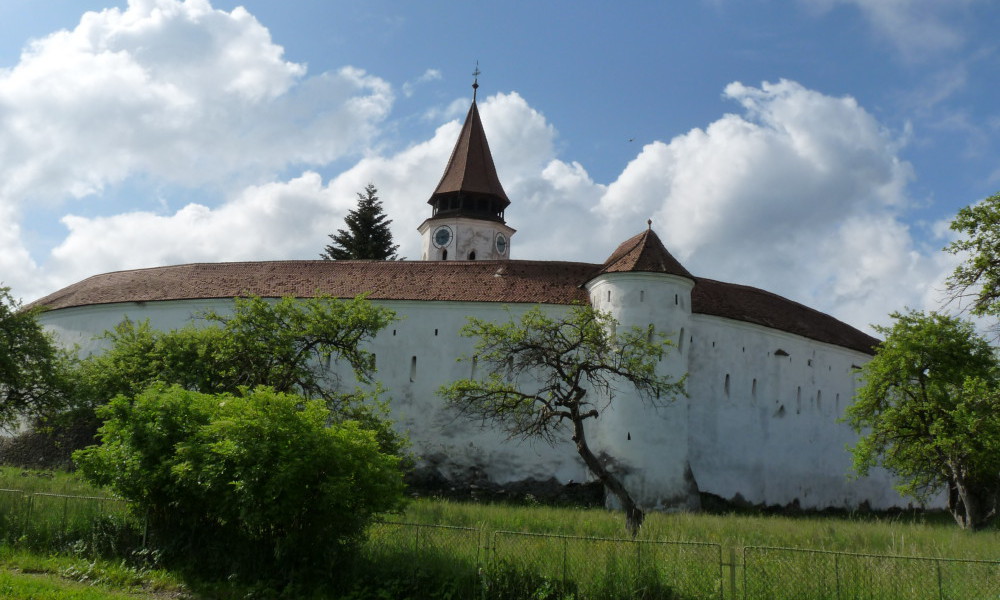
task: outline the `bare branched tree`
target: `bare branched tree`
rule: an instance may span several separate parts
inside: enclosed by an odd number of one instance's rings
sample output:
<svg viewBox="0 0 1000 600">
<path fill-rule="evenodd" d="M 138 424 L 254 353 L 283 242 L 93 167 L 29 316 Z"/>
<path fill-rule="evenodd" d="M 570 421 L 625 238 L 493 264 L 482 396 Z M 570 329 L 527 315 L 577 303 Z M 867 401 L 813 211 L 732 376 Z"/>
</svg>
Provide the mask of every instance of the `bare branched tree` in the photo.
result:
<svg viewBox="0 0 1000 600">
<path fill-rule="evenodd" d="M 663 336 L 636 327 L 616 333 L 618 324 L 610 315 L 586 306 L 575 306 L 564 316 L 552 319 L 537 307 L 524 314 L 520 320 L 499 324 L 471 318 L 462 331 L 463 336 L 477 338 L 474 356 L 462 360 L 475 360 L 487 375 L 482 379 L 463 379 L 441 388 L 439 393 L 465 417 L 504 428 L 511 438 L 539 438 L 551 444 L 569 437 L 589 470 L 620 502 L 625 513 L 627 530 L 635 537 L 645 516 L 618 477 L 594 454 L 587 441 L 585 424 L 588 419 L 595 419 L 614 402 L 621 386 L 632 388 L 647 405 L 661 406 L 684 394 L 684 380 L 657 373 L 657 364 L 672 344 Z"/>
</svg>

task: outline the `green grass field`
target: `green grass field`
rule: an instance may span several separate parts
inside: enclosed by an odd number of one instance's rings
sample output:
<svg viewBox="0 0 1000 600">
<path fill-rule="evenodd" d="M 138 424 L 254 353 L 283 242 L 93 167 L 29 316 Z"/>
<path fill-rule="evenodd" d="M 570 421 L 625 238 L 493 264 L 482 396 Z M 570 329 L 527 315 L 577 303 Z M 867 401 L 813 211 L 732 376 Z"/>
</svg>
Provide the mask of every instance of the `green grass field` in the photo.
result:
<svg viewBox="0 0 1000 600">
<path fill-rule="evenodd" d="M 1000 529 L 974 533 L 958 529 L 946 514 L 887 516 L 861 514 L 853 516 L 730 514 L 678 513 L 649 513 L 641 531 L 639 539 L 714 543 L 739 550 L 747 546 L 774 546 L 861 553 L 1000 560 Z M 584 509 L 465 503 L 421 499 L 413 502 L 399 521 L 479 528 L 494 531 L 503 530 L 583 536 L 620 538 L 625 536 L 624 521 L 619 513 L 593 508 Z"/>
<path fill-rule="evenodd" d="M 637 540 L 626 539 L 622 515 L 601 509 L 466 503 L 418 498 L 401 515 L 387 515 L 387 523 L 373 527 L 348 583 L 336 592 L 296 593 L 293 597 L 340 598 L 594 598 L 692 599 L 699 598 L 869 598 L 910 600 L 924 598 L 999 598 L 1000 590 L 1000 530 L 970 533 L 959 529 L 944 515 L 873 516 L 650 513 Z M 26 472 L 0 468 L 0 487 L 30 490 L 32 494 L 0 493 L 0 515 L 6 525 L 0 565 L 7 577 L 0 582 L 0 597 L 82 598 L 119 596 L 59 595 L 84 593 L 86 588 L 56 586 L 65 580 L 144 597 L 228 598 L 265 596 L 260 590 L 185 582 L 181 576 L 134 560 L 141 543 L 141 522 L 120 503 L 66 498 L 62 495 L 106 496 L 73 475 Z M 955 562 L 900 556 L 962 559 Z"/>
</svg>

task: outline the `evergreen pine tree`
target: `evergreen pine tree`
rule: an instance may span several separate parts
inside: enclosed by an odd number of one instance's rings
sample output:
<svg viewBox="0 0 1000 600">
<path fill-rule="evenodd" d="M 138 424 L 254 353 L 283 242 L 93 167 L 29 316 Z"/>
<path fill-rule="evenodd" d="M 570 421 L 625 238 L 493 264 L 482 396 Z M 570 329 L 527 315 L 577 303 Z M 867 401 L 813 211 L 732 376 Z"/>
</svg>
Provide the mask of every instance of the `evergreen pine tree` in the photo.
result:
<svg viewBox="0 0 1000 600">
<path fill-rule="evenodd" d="M 326 246 L 321 258 L 328 260 L 371 259 L 380 260 L 396 260 L 398 245 L 393 244 L 393 239 L 389 226 L 392 221 L 387 219 L 383 211 L 381 202 L 377 196 L 377 190 L 373 183 L 369 183 L 363 193 L 358 193 L 358 207 L 349 212 L 345 219 L 347 230 L 341 229 L 335 234 L 329 235 L 333 243 Z"/>
</svg>

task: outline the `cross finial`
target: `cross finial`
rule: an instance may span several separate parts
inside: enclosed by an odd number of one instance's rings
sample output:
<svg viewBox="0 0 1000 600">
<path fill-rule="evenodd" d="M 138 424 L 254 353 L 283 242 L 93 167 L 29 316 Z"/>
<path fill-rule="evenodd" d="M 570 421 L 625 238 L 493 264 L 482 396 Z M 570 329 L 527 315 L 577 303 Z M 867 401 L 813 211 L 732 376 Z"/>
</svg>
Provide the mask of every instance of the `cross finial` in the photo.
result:
<svg viewBox="0 0 1000 600">
<path fill-rule="evenodd" d="M 651 219 L 647 219 L 647 221 L 648 229 L 651 230 L 652 219 L 650 218 Z"/>
<path fill-rule="evenodd" d="M 472 86 L 474 91 L 474 95 L 473 99 L 474 103 L 476 101 L 477 91 L 479 86 L 478 81 L 478 76 L 481 72 L 478 66 L 478 59 L 476 62 L 476 67 L 473 73 L 474 77 L 474 82 Z"/>
</svg>

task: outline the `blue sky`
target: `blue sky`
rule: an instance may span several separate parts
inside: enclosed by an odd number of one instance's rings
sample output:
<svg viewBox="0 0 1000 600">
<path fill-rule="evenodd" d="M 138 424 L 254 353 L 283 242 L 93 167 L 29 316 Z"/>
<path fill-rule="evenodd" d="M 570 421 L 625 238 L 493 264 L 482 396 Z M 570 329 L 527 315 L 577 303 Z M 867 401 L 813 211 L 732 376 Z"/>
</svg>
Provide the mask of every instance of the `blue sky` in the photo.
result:
<svg viewBox="0 0 1000 600">
<path fill-rule="evenodd" d="M 864 327 L 905 306 L 936 309 L 942 280 L 956 263 L 938 250 L 949 241 L 945 223 L 961 207 L 1000 191 L 1000 105 L 995 101 L 1000 64 L 1000 10 L 989 0 L 707 0 L 699 2 L 392 2 L 147 0 L 126 2 L 8 0 L 0 5 L 0 280 L 28 301 L 98 272 L 186 262 L 315 258 L 367 182 L 378 185 L 404 255 L 418 256 L 416 227 L 428 213 L 426 201 L 443 168 L 470 100 L 471 72 L 480 61 L 480 109 L 511 207 L 513 258 L 600 261 L 650 219 L 666 245 L 694 274 L 766 288 Z"/>
</svg>

